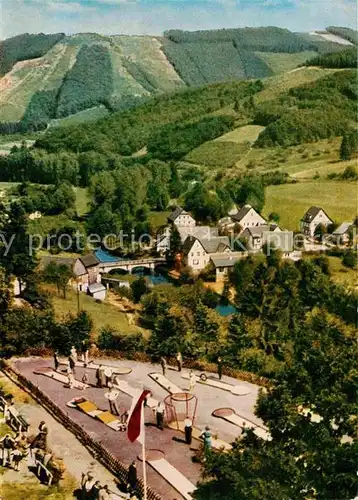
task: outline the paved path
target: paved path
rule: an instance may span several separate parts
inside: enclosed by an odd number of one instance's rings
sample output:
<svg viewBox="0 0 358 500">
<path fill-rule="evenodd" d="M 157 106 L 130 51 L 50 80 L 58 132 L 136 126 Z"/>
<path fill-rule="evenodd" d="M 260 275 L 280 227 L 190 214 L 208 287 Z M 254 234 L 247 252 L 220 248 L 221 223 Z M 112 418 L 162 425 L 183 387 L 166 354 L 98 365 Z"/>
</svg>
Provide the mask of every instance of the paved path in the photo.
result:
<svg viewBox="0 0 358 500">
<path fill-rule="evenodd" d="M 30 424 L 29 434 L 35 434 L 39 424 L 42 420 L 46 421 L 50 430 L 48 438 L 49 446 L 56 456 L 63 459 L 67 470 L 71 476 L 75 478 L 79 487 L 82 473 L 91 468 L 95 476 L 103 484 L 108 484 L 113 492 L 117 490 L 114 477 L 108 470 L 95 460 L 85 447 L 81 444 L 71 432 L 67 430 L 56 420 L 41 406 L 32 400 L 30 403 L 20 403 L 15 400 L 15 406 Z M 29 481 L 33 483 L 39 484 L 38 480 L 28 469 L 26 459 L 20 463 L 20 471 L 19 473 L 11 469 L 6 469 L 6 473 L 1 476 L 3 480 L 8 482 L 13 481 L 24 482 Z"/>
<path fill-rule="evenodd" d="M 87 397 L 101 408 L 108 409 L 108 402 L 104 396 L 105 390 L 92 387 L 84 391 L 66 388 L 60 383 L 43 376 L 33 374 L 34 370 L 52 365 L 52 359 L 28 358 L 15 361 L 16 368 L 34 383 L 91 435 L 96 439 L 101 441 L 113 454 L 119 457 L 124 464 L 129 465 L 131 461 L 137 458 L 141 451 L 139 443 L 129 443 L 125 432 L 115 432 L 106 426 L 75 409 L 67 408 L 66 403 L 74 397 L 79 395 Z M 243 396 L 237 396 L 225 391 L 200 384 L 196 385 L 194 393 L 198 398 L 198 407 L 195 425 L 200 428 L 209 425 L 214 433 L 218 433 L 220 438 L 231 443 L 242 431 L 224 420 L 215 418 L 211 414 L 216 409 L 224 407 L 231 407 L 239 414 L 257 423 L 262 423 L 253 413 L 258 391 L 258 387 L 248 383 L 227 377 L 222 378 L 229 383 L 247 386 L 250 392 Z M 201 470 L 199 464 L 192 462 L 193 450 L 182 442 L 173 441 L 173 438 L 183 440 L 182 433 L 166 428 L 163 432 L 159 430 L 153 425 L 148 425 L 146 435 L 147 449 L 158 449 L 164 452 L 166 460 L 176 468 L 195 485 L 199 479 Z M 153 397 L 162 401 L 168 393 L 147 375 L 154 371 L 160 371 L 160 366 L 124 360 L 122 361 L 111 361 L 111 364 L 133 368 L 131 374 L 119 377 L 129 382 L 131 386 L 152 390 Z M 179 495 L 171 486 L 152 469 L 148 467 L 148 483 L 166 500 L 178 499 Z M 181 388 L 186 389 L 187 382 L 181 377 L 181 373 L 169 369 L 166 376 Z M 118 401 L 121 412 L 130 408 L 132 398 L 121 392 Z M 154 415 L 150 409 L 146 409 L 145 419 L 147 423 L 154 424 Z M 88 370 L 89 382 L 95 385 L 95 374 L 92 370 Z M 76 368 L 76 378 L 81 380 L 84 369 Z M 61 455 L 73 453 L 68 446 L 64 445 Z M 198 442 L 193 442 L 192 448 L 197 448 Z M 138 466 L 139 476 L 142 467 Z"/>
</svg>

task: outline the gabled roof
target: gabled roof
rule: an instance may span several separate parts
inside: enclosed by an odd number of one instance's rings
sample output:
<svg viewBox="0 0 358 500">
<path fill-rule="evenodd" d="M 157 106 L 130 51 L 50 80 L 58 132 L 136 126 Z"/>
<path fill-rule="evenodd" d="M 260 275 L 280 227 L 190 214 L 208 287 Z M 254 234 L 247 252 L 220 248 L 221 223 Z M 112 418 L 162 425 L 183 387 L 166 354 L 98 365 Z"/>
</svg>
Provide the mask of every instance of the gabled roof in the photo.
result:
<svg viewBox="0 0 358 500">
<path fill-rule="evenodd" d="M 320 211 L 323 211 L 326 216 L 331 220 L 325 211 L 320 207 L 315 206 L 311 206 L 304 215 L 301 220 L 301 221 L 309 223 L 317 216 Z"/>
<path fill-rule="evenodd" d="M 251 205 L 247 204 L 240 208 L 240 209 L 236 214 L 232 215 L 232 217 L 231 218 L 236 221 L 239 222 L 243 219 L 252 208 Z"/>
<path fill-rule="evenodd" d="M 79 257 L 80 262 L 81 261 L 85 268 L 93 267 L 98 265 L 99 264 L 99 260 L 93 255 L 91 254 L 87 254 L 87 255 Z"/>
<path fill-rule="evenodd" d="M 214 237 L 218 237 L 218 228 L 207 226 L 186 226 L 180 227 L 179 225 L 178 230 L 183 243 L 189 234 L 190 235 L 200 239 L 210 239 Z"/>
<path fill-rule="evenodd" d="M 177 206 L 169 215 L 167 219 L 169 220 L 167 221 L 173 222 L 181 215 L 192 215 L 179 206 Z"/>
<path fill-rule="evenodd" d="M 347 232 L 353 224 L 352 222 L 344 222 L 331 234 L 336 235 L 342 235 L 346 233 L 348 233 Z"/>
<path fill-rule="evenodd" d="M 196 240 L 197 240 L 208 254 L 221 252 L 225 250 L 226 248 L 230 246 L 230 242 L 228 236 L 215 237 L 208 239 L 203 239 L 190 235 L 185 239 L 183 246 L 183 250 L 184 254 L 188 254 Z"/>
<path fill-rule="evenodd" d="M 100 283 L 96 283 L 89 285 L 88 289 L 90 293 L 96 293 L 101 291 L 105 291 L 106 289 L 106 287 Z"/>
<path fill-rule="evenodd" d="M 271 230 L 270 229 L 269 225 L 262 224 L 264 225 L 249 227 L 245 228 L 245 229 L 242 234 L 242 236 L 249 234 L 254 238 L 257 238 L 262 237 L 262 236 L 264 232 L 268 232 Z"/>
</svg>

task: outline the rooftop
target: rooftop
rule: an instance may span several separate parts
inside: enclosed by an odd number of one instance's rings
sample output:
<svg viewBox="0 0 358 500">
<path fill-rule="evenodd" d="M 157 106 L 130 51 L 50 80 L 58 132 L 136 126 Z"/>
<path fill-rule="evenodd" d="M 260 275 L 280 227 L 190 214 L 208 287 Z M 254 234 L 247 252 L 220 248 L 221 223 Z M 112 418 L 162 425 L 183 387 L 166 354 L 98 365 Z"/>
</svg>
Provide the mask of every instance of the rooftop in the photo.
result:
<svg viewBox="0 0 358 500">
<path fill-rule="evenodd" d="M 353 223 L 351 222 L 344 222 L 331 234 L 336 235 L 342 235 L 346 233 L 349 230 Z"/>
<path fill-rule="evenodd" d="M 231 253 L 221 253 L 211 254 L 210 258 L 213 264 L 216 268 L 221 267 L 233 267 L 238 260 L 244 257 L 246 257 L 247 254 L 243 252 L 233 252 Z"/>
</svg>

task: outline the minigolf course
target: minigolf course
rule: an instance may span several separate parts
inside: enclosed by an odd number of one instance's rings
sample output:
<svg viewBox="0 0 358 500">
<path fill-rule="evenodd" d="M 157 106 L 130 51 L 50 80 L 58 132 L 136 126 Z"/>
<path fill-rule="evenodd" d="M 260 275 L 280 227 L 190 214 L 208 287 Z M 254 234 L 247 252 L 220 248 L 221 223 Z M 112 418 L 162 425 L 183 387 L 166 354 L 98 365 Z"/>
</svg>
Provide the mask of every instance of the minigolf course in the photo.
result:
<svg viewBox="0 0 358 500">
<path fill-rule="evenodd" d="M 123 431 L 126 427 L 124 423 L 117 417 L 112 414 L 108 411 L 101 410 L 93 403 L 84 397 L 76 397 L 67 403 L 67 406 L 78 409 L 79 410 L 93 418 L 97 419 L 112 429 L 116 431 Z"/>
<path fill-rule="evenodd" d="M 196 486 L 193 484 L 179 471 L 165 459 L 165 454 L 159 450 L 149 450 L 146 454 L 146 462 L 161 476 L 186 500 L 192 500 L 192 493 L 196 490 Z M 142 455 L 138 459 L 143 460 Z"/>
<path fill-rule="evenodd" d="M 182 393 L 184 391 L 172 382 L 165 376 L 162 374 L 158 372 L 153 372 L 148 374 L 149 377 L 156 382 L 164 389 L 170 394 Z"/>
<path fill-rule="evenodd" d="M 224 382 L 218 379 L 215 379 L 211 377 L 207 377 L 203 372 L 201 375 L 196 375 L 196 381 L 201 384 L 209 386 L 215 388 L 227 391 L 235 395 L 242 396 L 250 394 L 250 389 L 243 385 L 235 385 Z M 182 376 L 183 379 L 189 380 L 189 373 L 183 373 Z"/>
<path fill-rule="evenodd" d="M 67 376 L 54 370 L 51 368 L 42 368 L 44 369 L 35 370 L 34 373 L 36 374 L 45 376 L 64 384 L 64 385 L 68 385 L 69 381 Z M 90 387 L 90 386 L 79 381 L 75 379 L 74 378 L 73 384 L 73 388 L 76 389 L 83 390 Z"/>
<path fill-rule="evenodd" d="M 256 435 L 261 438 L 265 440 L 271 440 L 271 437 L 267 429 L 262 426 L 259 426 L 253 422 L 240 416 L 234 409 L 230 408 L 221 408 L 214 410 L 212 414 L 214 417 L 221 418 L 243 429 L 247 429 L 251 428 Z"/>
</svg>

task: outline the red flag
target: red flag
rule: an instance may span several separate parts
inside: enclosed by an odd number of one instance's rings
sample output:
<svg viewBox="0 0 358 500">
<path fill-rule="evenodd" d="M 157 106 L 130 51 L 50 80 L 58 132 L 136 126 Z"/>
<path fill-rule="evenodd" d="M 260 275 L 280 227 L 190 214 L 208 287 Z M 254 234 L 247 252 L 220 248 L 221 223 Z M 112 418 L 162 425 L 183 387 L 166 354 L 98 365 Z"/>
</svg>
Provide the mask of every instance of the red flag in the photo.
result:
<svg viewBox="0 0 358 500">
<path fill-rule="evenodd" d="M 134 403 L 133 409 L 128 419 L 127 430 L 127 435 L 130 441 L 133 442 L 139 438 L 141 431 L 141 425 L 142 411 L 143 403 L 146 398 L 151 392 L 147 390 L 144 390 L 135 404 Z"/>
</svg>

